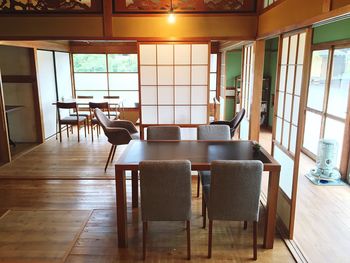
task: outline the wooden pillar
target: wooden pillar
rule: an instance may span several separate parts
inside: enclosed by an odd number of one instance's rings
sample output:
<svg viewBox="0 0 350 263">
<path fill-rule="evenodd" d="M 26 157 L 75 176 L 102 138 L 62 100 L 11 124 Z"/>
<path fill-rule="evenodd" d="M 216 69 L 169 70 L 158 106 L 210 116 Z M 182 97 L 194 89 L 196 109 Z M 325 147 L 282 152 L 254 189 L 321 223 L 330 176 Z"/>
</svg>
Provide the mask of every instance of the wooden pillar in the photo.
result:
<svg viewBox="0 0 350 263">
<path fill-rule="evenodd" d="M 265 45 L 265 40 L 257 40 L 254 44 L 254 63 L 253 70 L 254 74 L 253 85 L 253 90 L 250 115 L 250 123 L 249 136 L 250 140 L 254 140 L 258 142 L 259 141 L 260 125 L 260 121 L 261 101 L 262 97 L 263 75 L 264 67 Z"/>
<path fill-rule="evenodd" d="M 108 39 L 112 37 L 112 16 L 113 8 L 112 1 L 110 0 L 104 0 L 103 3 L 103 26 L 104 38 L 106 38 Z"/>
<path fill-rule="evenodd" d="M 8 134 L 8 129 L 7 125 L 6 118 L 5 106 L 3 89 L 1 77 L 1 70 L 0 72 L 0 164 L 2 164 L 10 162 L 11 160 L 10 148 Z"/>
</svg>

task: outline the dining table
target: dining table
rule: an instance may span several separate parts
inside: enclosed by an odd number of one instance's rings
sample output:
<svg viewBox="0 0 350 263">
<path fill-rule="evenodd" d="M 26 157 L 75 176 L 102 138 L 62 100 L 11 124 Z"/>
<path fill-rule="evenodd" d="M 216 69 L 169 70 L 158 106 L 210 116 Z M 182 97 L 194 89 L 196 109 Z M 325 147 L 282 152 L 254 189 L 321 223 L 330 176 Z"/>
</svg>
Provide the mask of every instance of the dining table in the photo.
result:
<svg viewBox="0 0 350 263">
<path fill-rule="evenodd" d="M 268 171 L 268 186 L 266 211 L 266 220 L 264 236 L 264 247 L 268 249 L 273 248 L 276 224 L 277 206 L 280 172 L 281 166 L 266 150 L 261 147 L 256 147 L 256 142 L 247 140 L 213 141 L 201 141 L 197 140 L 187 141 L 183 140 L 179 141 L 157 141 L 133 140 L 127 146 L 115 164 L 116 196 L 117 229 L 118 241 L 118 247 L 124 248 L 128 246 L 127 215 L 126 182 L 126 171 L 131 171 L 131 181 L 132 203 L 133 210 L 138 207 L 138 180 L 139 162 L 146 160 L 190 160 L 192 171 L 201 171 L 210 170 L 212 160 L 260 160 L 263 164 L 264 171 Z"/>
</svg>

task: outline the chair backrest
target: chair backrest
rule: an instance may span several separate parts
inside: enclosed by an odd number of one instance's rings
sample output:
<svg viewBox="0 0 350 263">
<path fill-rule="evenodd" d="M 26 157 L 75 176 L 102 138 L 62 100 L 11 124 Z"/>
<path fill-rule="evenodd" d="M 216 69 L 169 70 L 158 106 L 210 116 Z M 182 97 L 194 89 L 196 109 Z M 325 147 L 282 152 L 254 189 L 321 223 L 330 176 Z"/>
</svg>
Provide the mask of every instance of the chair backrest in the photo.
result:
<svg viewBox="0 0 350 263">
<path fill-rule="evenodd" d="M 210 192 L 208 206 L 208 217 L 212 220 L 223 220 L 246 221 L 258 221 L 259 209 L 259 200 L 261 188 L 261 180 L 263 168 L 262 161 L 213 161 L 211 164 L 211 177 Z"/>
<path fill-rule="evenodd" d="M 233 130 L 235 131 L 238 127 L 243 119 L 243 118 L 245 114 L 245 110 L 243 107 L 240 112 L 237 113 L 231 121 L 231 125 L 230 125 Z"/>
<path fill-rule="evenodd" d="M 91 117 L 94 114 L 92 114 L 94 109 L 98 108 L 102 111 L 106 111 L 109 118 L 110 116 L 110 112 L 109 103 L 107 102 L 89 102 L 89 108 Z"/>
<path fill-rule="evenodd" d="M 147 140 L 181 140 L 181 130 L 179 126 L 151 126 L 147 128 Z"/>
<path fill-rule="evenodd" d="M 103 96 L 104 99 L 120 99 L 120 96 Z"/>
<path fill-rule="evenodd" d="M 200 140 L 229 140 L 231 139 L 229 126 L 225 125 L 199 125 L 197 129 L 197 139 Z"/>
<path fill-rule="evenodd" d="M 102 127 L 105 132 L 106 130 L 106 128 L 110 127 L 111 120 L 98 108 L 95 108 L 94 111 L 94 113 L 99 123 Z"/>
<path fill-rule="evenodd" d="M 192 196 L 191 191 L 191 163 L 187 160 L 171 160 L 167 161 L 146 161 L 140 162 L 140 177 L 141 201 L 142 221 L 181 221 L 190 220 L 191 216 L 191 200 Z"/>
<path fill-rule="evenodd" d="M 77 103 L 75 102 L 57 102 L 56 104 L 58 109 L 77 109 Z"/>
<path fill-rule="evenodd" d="M 77 99 L 93 99 L 93 96 L 87 95 L 79 95 L 78 94 Z"/>
</svg>

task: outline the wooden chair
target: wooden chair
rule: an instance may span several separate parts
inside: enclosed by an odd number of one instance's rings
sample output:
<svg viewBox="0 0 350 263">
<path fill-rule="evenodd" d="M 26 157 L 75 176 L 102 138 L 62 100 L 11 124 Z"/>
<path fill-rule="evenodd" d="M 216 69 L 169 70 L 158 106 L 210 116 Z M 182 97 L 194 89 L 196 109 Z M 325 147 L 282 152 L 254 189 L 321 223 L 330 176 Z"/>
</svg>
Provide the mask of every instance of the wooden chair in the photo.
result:
<svg viewBox="0 0 350 263">
<path fill-rule="evenodd" d="M 145 261 L 146 255 L 146 246 L 148 226 L 148 221 L 186 221 L 187 237 L 187 259 L 191 258 L 190 226 L 191 212 L 191 163 L 187 160 L 171 160 L 169 161 L 146 161 L 140 162 L 140 177 L 141 199 L 141 209 L 143 225 L 143 258 Z"/>
<path fill-rule="evenodd" d="M 110 116 L 116 118 L 114 119 L 119 119 L 121 114 L 121 110 L 122 111 L 124 111 L 124 110 L 123 106 L 122 108 L 119 101 L 119 104 L 114 106 L 114 109 L 113 107 L 109 108 L 114 110 L 111 110 L 110 115 Z M 107 100 L 120 100 L 120 96 L 113 95 L 110 95 L 102 97 Z M 124 112 L 123 112 L 123 116 L 124 116 Z"/>
<path fill-rule="evenodd" d="M 197 129 L 197 139 L 200 140 L 231 140 L 229 126 L 225 125 L 199 125 Z M 199 197 L 200 191 L 200 185 L 201 177 L 206 181 L 210 180 L 210 171 L 199 171 L 198 173 L 197 188 L 197 197 Z"/>
<path fill-rule="evenodd" d="M 81 125 L 84 125 L 84 130 L 85 136 L 86 138 L 86 133 L 87 117 L 79 115 L 78 107 L 77 106 L 76 102 L 57 102 L 56 106 L 57 106 L 58 121 L 59 129 L 60 142 L 62 142 L 62 138 L 61 125 L 66 125 L 67 131 L 67 136 L 69 139 L 69 126 L 73 126 L 75 125 L 77 126 L 78 136 L 78 142 L 80 142 L 80 129 Z M 69 116 L 62 118 L 60 116 L 60 109 L 64 109 L 73 110 L 77 113 L 73 116 Z"/>
<path fill-rule="evenodd" d="M 259 201 L 261 189 L 261 181 L 263 166 L 262 161 L 213 161 L 211 164 L 211 181 L 209 185 L 203 185 L 204 200 L 208 210 L 209 225 L 208 258 L 211 258 L 212 252 L 212 229 L 214 220 L 233 221 L 245 221 L 244 228 L 246 229 L 247 221 L 253 222 L 253 259 L 257 260 L 257 224 L 259 217 Z"/>
<path fill-rule="evenodd" d="M 178 126 L 151 126 L 147 128 L 147 140 L 181 140 L 181 128 Z"/>
<path fill-rule="evenodd" d="M 132 140 L 140 138 L 137 130 L 133 123 L 129 121 L 123 120 L 110 120 L 98 107 L 94 111 L 95 116 L 98 121 L 100 126 L 103 128 L 104 132 L 108 139 L 108 142 L 112 144 L 111 148 L 105 167 L 105 172 L 107 168 L 110 161 L 112 163 L 115 153 L 116 149 L 118 145 L 127 144 Z"/>
<path fill-rule="evenodd" d="M 94 131 L 94 126 L 96 126 L 97 136 L 99 136 L 100 132 L 100 127 L 99 122 L 94 115 L 94 110 L 97 108 L 106 113 L 107 113 L 107 116 L 110 120 L 111 115 L 110 114 L 110 110 L 108 102 L 101 102 L 97 103 L 93 102 L 89 102 L 90 121 L 91 131 L 92 141 L 94 140 L 93 129 Z"/>
</svg>

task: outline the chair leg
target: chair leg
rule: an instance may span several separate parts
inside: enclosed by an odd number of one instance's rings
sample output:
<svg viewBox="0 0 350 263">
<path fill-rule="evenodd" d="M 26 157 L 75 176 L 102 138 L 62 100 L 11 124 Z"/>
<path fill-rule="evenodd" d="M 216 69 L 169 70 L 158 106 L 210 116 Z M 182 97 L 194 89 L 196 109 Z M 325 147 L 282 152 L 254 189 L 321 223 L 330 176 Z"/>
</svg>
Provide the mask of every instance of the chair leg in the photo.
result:
<svg viewBox="0 0 350 263">
<path fill-rule="evenodd" d="M 244 221 L 244 230 L 248 229 L 247 228 L 247 221 Z"/>
<path fill-rule="evenodd" d="M 258 229 L 257 223 L 255 220 L 253 223 L 253 259 L 256 260 L 257 260 L 257 227 Z"/>
<path fill-rule="evenodd" d="M 93 125 L 91 122 L 91 130 L 92 142 L 94 141 L 93 129 Z"/>
<path fill-rule="evenodd" d="M 62 142 L 62 136 L 61 125 L 59 122 L 59 134 L 60 142 Z"/>
<path fill-rule="evenodd" d="M 147 259 L 146 258 L 146 245 L 147 233 L 148 229 L 147 222 L 143 222 L 143 260 Z"/>
<path fill-rule="evenodd" d="M 67 134 L 67 138 L 69 138 L 69 127 L 70 126 L 66 125 Z"/>
<path fill-rule="evenodd" d="M 203 224 L 203 229 L 207 228 L 206 227 L 206 205 L 203 193 L 202 196 L 202 208 Z"/>
<path fill-rule="evenodd" d="M 190 260 L 191 258 L 191 242 L 190 235 L 191 237 L 190 232 L 190 221 L 188 220 L 186 221 L 187 237 L 187 259 Z"/>
<path fill-rule="evenodd" d="M 211 258 L 212 254 L 212 234 L 213 220 L 209 220 L 209 230 L 208 245 L 208 258 Z"/>
<path fill-rule="evenodd" d="M 78 141 L 79 143 L 80 141 L 80 126 L 78 122 L 77 127 Z"/>
<path fill-rule="evenodd" d="M 112 155 L 110 162 L 112 163 L 112 162 L 114 158 L 117 146 L 115 145 Z"/>
<path fill-rule="evenodd" d="M 200 175 L 198 172 L 197 183 L 197 197 L 199 197 L 200 191 Z"/>
<path fill-rule="evenodd" d="M 87 135 L 86 128 L 86 119 L 84 122 L 84 131 L 85 139 Z"/>
<path fill-rule="evenodd" d="M 112 144 L 109 154 L 105 167 L 105 172 L 106 172 L 110 159 L 115 146 L 113 145 Z"/>
</svg>

